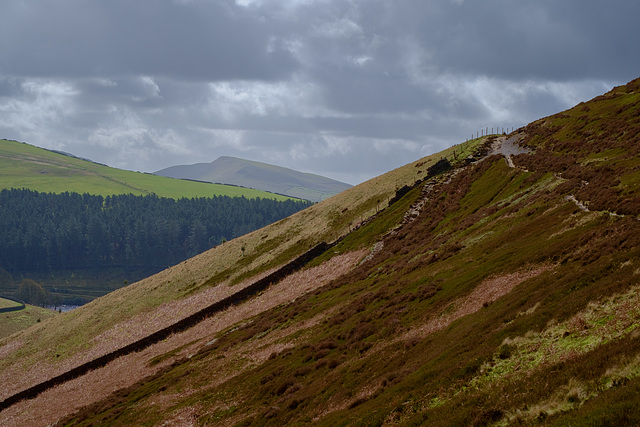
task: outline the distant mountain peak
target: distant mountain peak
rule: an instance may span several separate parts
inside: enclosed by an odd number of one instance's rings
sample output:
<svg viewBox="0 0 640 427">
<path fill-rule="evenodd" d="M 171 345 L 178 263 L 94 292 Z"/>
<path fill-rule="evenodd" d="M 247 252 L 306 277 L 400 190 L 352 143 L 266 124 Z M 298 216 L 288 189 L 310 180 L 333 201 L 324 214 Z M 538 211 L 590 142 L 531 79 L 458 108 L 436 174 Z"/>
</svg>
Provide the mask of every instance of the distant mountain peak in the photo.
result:
<svg viewBox="0 0 640 427">
<path fill-rule="evenodd" d="M 186 179 L 241 186 L 308 200 L 318 202 L 341 192 L 351 187 L 351 185 L 325 177 L 265 163 L 228 156 L 222 156 L 210 163 L 198 163 L 190 165 L 179 165 L 159 170 L 154 174 L 173 178 Z"/>
</svg>

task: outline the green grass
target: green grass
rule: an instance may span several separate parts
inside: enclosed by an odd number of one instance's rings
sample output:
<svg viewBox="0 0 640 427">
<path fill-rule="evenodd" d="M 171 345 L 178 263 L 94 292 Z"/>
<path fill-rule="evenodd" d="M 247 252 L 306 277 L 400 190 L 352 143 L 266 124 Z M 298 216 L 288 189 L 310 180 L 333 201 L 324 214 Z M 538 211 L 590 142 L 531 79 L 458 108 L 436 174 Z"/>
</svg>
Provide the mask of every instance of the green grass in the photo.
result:
<svg viewBox="0 0 640 427">
<path fill-rule="evenodd" d="M 244 414 L 250 424 L 310 423 L 316 408 L 329 407 L 337 402 L 352 402 L 317 422 L 321 425 L 377 424 L 393 418 L 407 424 L 464 425 L 537 421 L 541 417 L 557 417 L 618 389 L 612 385 L 637 378 L 638 359 L 621 360 L 616 345 L 632 346 L 639 312 L 626 310 L 623 305 L 637 306 L 637 288 L 615 296 L 616 289 L 624 289 L 636 266 L 601 255 L 596 262 L 581 263 L 589 259 L 579 243 L 582 236 L 603 231 L 596 248 L 615 238 L 615 228 L 634 222 L 610 219 L 605 214 L 573 213 L 573 206 L 559 195 L 543 197 L 556 187 L 556 180 L 545 176 L 526 182 L 531 173 L 511 171 L 500 161 L 478 169 L 467 185 L 463 176 L 451 185 L 462 193 L 437 200 L 425 209 L 437 211 L 439 202 L 455 210 L 444 213 L 435 234 L 430 234 L 431 219 L 425 215 L 386 241 L 384 251 L 368 265 L 318 292 L 273 310 L 217 336 L 216 347 L 185 361 L 156 379 L 152 388 L 141 386 L 112 408 L 129 406 L 126 416 L 109 409 L 106 420 L 131 422 L 159 416 L 147 405 L 131 406 L 156 396 L 158 383 L 171 385 L 173 392 L 199 386 L 200 390 L 178 405 L 197 404 L 206 414 L 200 419 L 219 422 Z M 546 262 L 563 256 L 570 260 L 554 272 L 526 282 L 517 290 L 420 341 L 394 341 L 402 332 L 414 328 L 435 312 L 455 312 L 456 300 L 472 291 L 483 280 L 499 273 L 512 272 L 532 262 Z M 329 310 L 324 322 L 296 335 L 297 346 L 256 366 L 237 366 L 238 374 L 213 390 L 198 385 L 197 377 L 221 363 L 219 357 L 239 346 L 260 342 L 283 325 L 300 322 Z M 473 225 L 471 232 L 487 235 L 481 243 L 447 254 L 447 242 L 465 233 L 459 226 L 469 214 L 497 205 L 499 210 Z M 344 249 L 369 245 L 400 217 L 391 209 L 344 240 Z M 219 409 L 230 393 L 243 403 L 229 411 Z M 416 189 L 394 206 L 405 210 L 416 196 Z M 619 259 L 637 259 L 637 249 L 628 249 Z M 559 365 L 568 372 L 545 383 Z M 418 292 L 432 282 L 437 285 L 431 293 L 420 296 Z M 431 253 L 442 254 L 438 262 L 425 262 Z M 619 419 L 621 409 L 601 416 Z M 522 398 L 503 400 L 520 389 Z M 582 369 L 586 358 L 595 362 L 589 369 Z M 504 202 L 518 200 L 517 210 Z M 394 247 L 390 241 L 400 239 L 402 244 Z M 609 271 L 611 263 L 618 264 L 617 271 Z M 372 393 L 360 396 L 364 387 Z M 182 372 L 195 372 L 186 378 Z"/>
<path fill-rule="evenodd" d="M 22 306 L 18 303 L 13 301 L 2 298 L 0 298 L 0 309 L 14 307 Z"/>
<path fill-rule="evenodd" d="M 517 425 L 635 425 L 640 392 L 640 290 L 640 225 L 637 214 L 611 215 L 607 209 L 580 210 L 567 195 L 597 197 L 606 209 L 609 202 L 622 205 L 640 196 L 630 141 L 621 151 L 611 133 L 620 128 L 619 123 L 593 123 L 587 131 L 598 130 L 598 143 L 571 149 L 578 139 L 571 112 L 528 127 L 528 141 L 539 150 L 520 159 L 527 170 L 508 168 L 501 158 L 471 166 L 431 192 L 420 216 L 398 228 L 404 213 L 420 195 L 420 185 L 380 213 L 397 189 L 420 181 L 439 156 L 453 157 L 453 150 L 401 168 L 240 239 L 166 277 L 168 285 L 147 281 L 97 302 L 62 322 L 46 324 L 71 355 L 101 329 L 137 312 L 152 309 L 150 287 L 154 285 L 155 306 L 166 300 L 166 293 L 232 283 L 300 254 L 314 243 L 340 237 L 369 215 L 378 214 L 346 237 L 313 265 L 319 264 L 339 253 L 376 246 L 378 253 L 343 276 L 288 303 L 224 326 L 224 331 L 202 338 L 208 344 L 128 389 L 115 393 L 95 406 L 68 418 L 62 425 L 155 423 L 185 408 L 197 409 L 197 422 L 233 425 Z M 24 334 L 24 341 L 31 341 L 10 357 L 30 357 L 34 364 L 47 346 L 46 338 Z M 615 200 L 598 183 L 604 162 L 613 176 L 628 176 Z M 158 354 L 149 353 L 148 364 L 171 361 L 177 352 L 166 347 Z M 600 114 L 610 114 L 616 97 L 605 97 L 590 108 Z M 254 351 L 274 349 L 265 361 L 252 359 Z M 106 323 L 89 332 L 78 328 L 101 321 Z M 627 94 L 618 96 L 626 109 L 631 105 Z M 593 183 L 580 187 L 580 178 L 589 178 Z M 121 318 L 109 313 L 116 306 Z M 577 193 L 594 185 L 596 191 Z M 164 408 L 152 403 L 169 402 Z M 239 251 L 246 244 L 246 257 Z"/>
<path fill-rule="evenodd" d="M 85 193 L 105 196 L 119 194 L 147 195 L 152 194 L 175 199 L 184 198 L 221 196 L 255 198 L 267 198 L 286 201 L 288 197 L 246 188 L 168 178 L 144 173 L 122 170 L 60 154 L 23 143 L 12 141 L 0 140 L 0 188 L 26 188 L 42 192 L 60 193 L 69 192 Z"/>
<path fill-rule="evenodd" d="M 48 318 L 56 316 L 58 313 L 52 310 L 42 308 L 30 305 L 26 305 L 24 309 L 17 311 L 4 313 L 0 313 L 0 338 L 7 337 L 12 334 L 27 328 Z M 16 302 L 0 298 L 0 308 L 19 306 Z"/>
</svg>

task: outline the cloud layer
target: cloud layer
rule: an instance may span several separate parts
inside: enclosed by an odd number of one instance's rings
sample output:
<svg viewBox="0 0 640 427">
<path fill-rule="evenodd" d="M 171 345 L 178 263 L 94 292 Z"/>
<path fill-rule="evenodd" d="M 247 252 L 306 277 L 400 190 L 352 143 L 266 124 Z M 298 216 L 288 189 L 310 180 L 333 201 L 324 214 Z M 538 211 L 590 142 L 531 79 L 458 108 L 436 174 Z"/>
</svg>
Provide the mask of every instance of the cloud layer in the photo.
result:
<svg viewBox="0 0 640 427">
<path fill-rule="evenodd" d="M 211 161 L 226 154 L 325 175 L 354 184 L 464 140 L 483 127 L 517 127 L 590 98 L 639 76 L 640 56 L 632 46 L 638 38 L 637 21 L 640 3 L 614 0 L 605 3 L 593 0 L 538 1 L 388 0 L 139 0 L 135 2 L 123 0 L 6 0 L 0 14 L 0 137 L 16 139 L 44 147 L 59 149 L 117 167 L 152 172 L 172 165 Z"/>
</svg>

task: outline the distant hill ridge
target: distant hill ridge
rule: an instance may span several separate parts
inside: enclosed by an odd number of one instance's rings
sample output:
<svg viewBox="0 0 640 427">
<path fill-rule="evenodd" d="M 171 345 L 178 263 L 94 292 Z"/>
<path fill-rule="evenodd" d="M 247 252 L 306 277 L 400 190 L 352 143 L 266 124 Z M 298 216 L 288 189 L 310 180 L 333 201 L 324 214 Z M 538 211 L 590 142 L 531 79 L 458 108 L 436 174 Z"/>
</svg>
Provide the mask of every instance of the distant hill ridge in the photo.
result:
<svg viewBox="0 0 640 427">
<path fill-rule="evenodd" d="M 67 314 L 58 315 L 0 341 L 0 373 L 9 380 L 0 390 L 0 425 L 218 425 L 269 426 L 291 425 L 566 426 L 640 426 L 640 83 L 638 79 L 572 108 L 536 121 L 508 135 L 477 138 L 400 167 L 252 233 L 238 237 L 160 273 L 117 290 Z"/>
<path fill-rule="evenodd" d="M 67 152 L 42 148 L 19 141 L 0 139 L 0 189 L 23 188 L 48 193 L 74 192 L 105 196 L 121 194 L 147 195 L 154 194 L 160 197 L 167 197 L 177 199 L 182 198 L 222 196 L 287 200 L 289 197 L 248 188 L 241 188 L 225 185 L 213 184 L 209 182 L 192 182 L 114 168 Z"/>
<path fill-rule="evenodd" d="M 191 165 L 179 165 L 163 169 L 154 173 L 157 175 L 175 178 L 186 179 L 246 187 L 318 202 L 341 192 L 351 187 L 351 185 L 322 176 L 298 171 L 265 163 L 227 156 L 223 156 L 210 163 L 199 163 Z"/>
</svg>

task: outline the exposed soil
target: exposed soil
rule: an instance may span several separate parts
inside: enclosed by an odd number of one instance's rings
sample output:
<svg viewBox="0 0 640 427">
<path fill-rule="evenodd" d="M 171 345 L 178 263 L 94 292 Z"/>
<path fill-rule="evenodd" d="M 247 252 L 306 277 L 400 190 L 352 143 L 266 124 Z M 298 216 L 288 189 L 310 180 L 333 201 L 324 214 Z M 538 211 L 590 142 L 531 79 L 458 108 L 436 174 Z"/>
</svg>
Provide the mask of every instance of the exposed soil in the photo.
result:
<svg viewBox="0 0 640 427">
<path fill-rule="evenodd" d="M 294 273 L 269 288 L 260 295 L 238 306 L 233 306 L 185 331 L 174 335 L 141 351 L 117 359 L 102 368 L 91 371 L 83 376 L 67 382 L 40 394 L 34 399 L 19 402 L 0 413 L 0 426 L 31 426 L 48 425 L 92 403 L 102 400 L 118 390 L 129 387 L 145 377 L 152 375 L 179 358 L 188 356 L 207 344 L 217 333 L 233 325 L 274 307 L 291 301 L 351 270 L 367 252 L 359 251 L 337 256 L 319 266 Z M 228 360 L 250 359 L 246 367 L 265 361 L 273 352 L 278 352 L 287 347 L 279 339 L 296 331 L 291 329 L 281 331 L 265 340 L 257 351 L 249 347 L 239 349 L 237 353 L 226 355 Z M 242 371 L 237 369 L 222 369 L 212 374 L 208 387 L 222 382 Z M 176 425 L 191 425 L 190 410 L 176 415 Z M 183 348 L 179 352 L 156 364 L 150 365 L 149 361 L 155 357 L 170 352 L 177 348 Z M 138 321 L 154 324 L 159 315 L 153 312 L 138 317 Z M 117 336 L 105 333 L 99 341 L 116 345 L 119 340 L 104 338 Z M 313 319 L 297 328 L 310 327 L 322 319 Z M 47 375 L 46 367 L 39 366 L 39 375 Z M 217 293 L 212 290 L 210 297 Z"/>
<path fill-rule="evenodd" d="M 442 312 L 431 318 L 422 326 L 411 330 L 402 337 L 403 340 L 408 341 L 418 338 L 422 339 L 429 334 L 445 328 L 457 319 L 475 312 L 490 304 L 513 290 L 519 284 L 552 269 L 553 266 L 545 264 L 531 267 L 512 273 L 488 278 L 481 283 L 468 295 L 453 302 L 453 310 Z"/>
<path fill-rule="evenodd" d="M 500 154 L 504 156 L 509 167 L 514 168 L 516 167 L 512 159 L 513 156 L 530 152 L 528 148 L 518 145 L 523 139 L 525 136 L 519 133 L 508 137 L 498 137 L 493 143 L 489 154 L 491 155 Z"/>
</svg>

